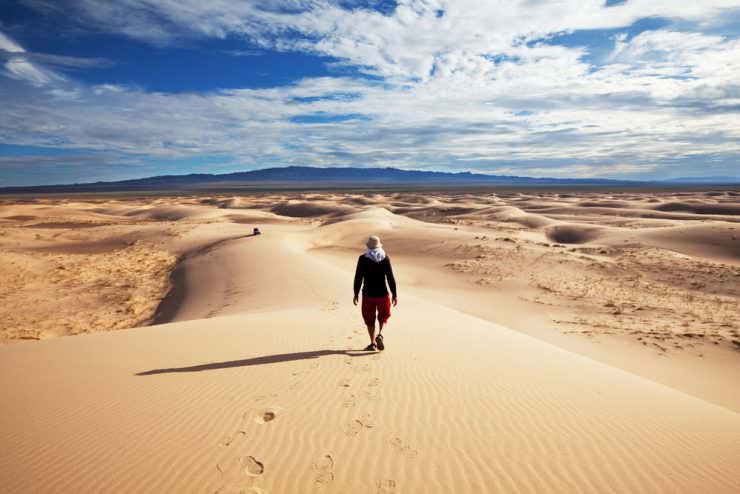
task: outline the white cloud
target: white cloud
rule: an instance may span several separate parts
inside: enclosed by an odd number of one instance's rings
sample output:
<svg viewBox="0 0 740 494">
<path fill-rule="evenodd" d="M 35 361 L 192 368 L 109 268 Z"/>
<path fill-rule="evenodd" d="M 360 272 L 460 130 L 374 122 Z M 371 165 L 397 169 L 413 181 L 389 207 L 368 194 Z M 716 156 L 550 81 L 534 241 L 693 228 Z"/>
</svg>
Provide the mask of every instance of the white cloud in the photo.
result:
<svg viewBox="0 0 740 494">
<path fill-rule="evenodd" d="M 502 169 L 496 162 L 574 162 L 554 172 L 551 166 L 522 165 L 517 174 L 601 176 L 659 172 L 662 164 L 697 155 L 740 156 L 740 42 L 733 38 L 668 28 L 618 38 L 612 55 L 603 66 L 586 62 L 587 49 L 552 45 L 542 41 L 555 34 L 580 29 L 622 28 L 641 18 L 657 15 L 706 24 L 740 5 L 738 1 L 687 2 L 634 0 L 606 9 L 602 1 L 516 2 L 481 2 L 469 0 L 406 0 L 390 16 L 364 9 L 346 9 L 333 2 L 317 0 L 251 2 L 178 0 L 122 0 L 113 4 L 76 0 L 61 4 L 33 1 L 38 8 L 65 9 L 100 29 L 155 43 L 174 43 L 180 37 L 242 36 L 268 49 L 298 50 L 336 57 L 343 63 L 382 77 L 382 82 L 350 77 L 309 78 L 294 85 L 255 90 L 247 89 L 201 94 L 158 94 L 120 85 L 85 86 L 55 79 L 56 74 L 38 64 L 5 69 L 10 76 L 43 87 L 35 90 L 9 81 L 5 108 L 0 115 L 0 141 L 85 148 L 124 154 L 173 158 L 211 154 L 229 154 L 248 166 L 297 163 L 319 165 L 379 164 L 412 167 Z M 363 118 L 312 125 L 295 123 L 294 117 L 305 115 L 359 115 Z M 11 51 L 24 49 L 5 37 L 0 37 L 0 49 Z"/>
<path fill-rule="evenodd" d="M 22 58 L 11 57 L 5 63 L 4 67 L 7 75 L 15 79 L 24 80 L 36 86 L 42 86 L 61 78 L 53 72 L 38 66 L 27 59 Z M 12 54 L 25 54 L 26 52 L 21 46 L 0 31 L 0 50 Z"/>
<path fill-rule="evenodd" d="M 563 178 L 572 177 L 587 178 L 610 177 L 622 178 L 624 176 L 645 174 L 654 171 L 660 167 L 655 164 L 608 164 L 601 163 L 597 164 L 574 164 L 558 166 L 542 167 L 535 166 L 501 167 L 490 170 L 490 173 L 502 175 L 522 175 L 540 178 Z"/>
<path fill-rule="evenodd" d="M 12 40 L 7 36 L 0 31 L 0 50 L 7 51 L 13 53 L 22 53 L 25 51 L 22 47 Z"/>
<path fill-rule="evenodd" d="M 352 2 L 339 3 L 326 0 L 262 0 L 258 1 L 226 0 L 119 0 L 114 3 L 91 0 L 69 0 L 58 2 L 43 0 L 26 0 L 32 5 L 54 11 L 58 16 L 71 13 L 89 21 L 100 30 L 117 32 L 137 39 L 168 44 L 179 37 L 213 37 L 242 36 L 263 45 L 283 49 L 302 49 L 336 57 L 385 76 L 422 77 L 428 75 L 437 57 L 472 56 L 509 50 L 517 42 L 549 36 L 554 33 L 583 29 L 600 29 L 624 27 L 639 19 L 655 16 L 705 22 L 718 18 L 729 9 L 740 6 L 738 0 L 707 0 L 700 2 L 677 2 L 673 0 L 633 0 L 614 7 L 605 7 L 603 0 L 562 0 L 555 2 L 535 2 L 528 0 L 508 0 L 481 2 L 477 0 L 401 0 L 391 16 L 363 8 L 342 8 Z"/>
</svg>

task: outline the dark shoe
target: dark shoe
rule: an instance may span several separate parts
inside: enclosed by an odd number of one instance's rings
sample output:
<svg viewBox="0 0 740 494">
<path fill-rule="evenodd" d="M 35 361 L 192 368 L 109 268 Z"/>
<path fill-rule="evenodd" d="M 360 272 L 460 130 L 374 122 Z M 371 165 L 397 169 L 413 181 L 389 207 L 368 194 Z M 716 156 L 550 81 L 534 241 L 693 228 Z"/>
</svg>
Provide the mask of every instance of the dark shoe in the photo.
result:
<svg viewBox="0 0 740 494">
<path fill-rule="evenodd" d="M 377 350 L 375 345 L 371 344 L 364 348 L 364 351 L 375 351 Z"/>
<path fill-rule="evenodd" d="M 375 340 L 376 344 L 378 350 L 384 350 L 384 346 L 383 337 L 380 333 L 376 338 Z"/>
</svg>

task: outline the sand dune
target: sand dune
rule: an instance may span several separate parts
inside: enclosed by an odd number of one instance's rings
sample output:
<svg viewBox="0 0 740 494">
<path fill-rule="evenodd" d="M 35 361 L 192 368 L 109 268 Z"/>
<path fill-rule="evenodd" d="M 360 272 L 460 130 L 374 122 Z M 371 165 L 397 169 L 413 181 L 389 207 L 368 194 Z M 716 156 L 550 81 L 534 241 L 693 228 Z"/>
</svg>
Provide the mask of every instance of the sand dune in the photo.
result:
<svg viewBox="0 0 740 494">
<path fill-rule="evenodd" d="M 323 194 L 262 193 L 251 196 L 7 200 L 0 204 L 0 314 L 4 321 L 0 353 L 3 399 L 0 409 L 0 480 L 4 492 L 371 492 L 740 492 L 740 394 L 737 387 L 739 334 L 740 264 L 733 195 L 728 191 L 684 194 L 674 193 L 451 193 Z M 367 338 L 350 290 L 355 260 L 368 233 L 380 233 L 393 261 L 401 289 L 382 354 L 362 353 Z M 678 203 L 692 204 L 692 210 L 657 210 Z M 706 215 L 694 206 L 717 205 Z M 254 225 L 264 232 L 252 237 Z"/>
<path fill-rule="evenodd" d="M 693 225 L 679 226 L 669 229 L 657 229 L 644 232 L 641 240 L 646 244 L 680 252 L 697 257 L 708 257 L 712 256 L 727 262 L 736 262 L 740 253 L 740 227 L 719 223 L 711 225 Z"/>
<path fill-rule="evenodd" d="M 357 314 L 348 304 L 347 273 L 291 242 L 292 232 L 270 234 L 221 244 L 216 251 L 244 248 L 244 272 L 261 281 L 267 271 L 258 253 L 279 248 L 277 268 L 293 274 L 289 294 L 285 284 L 265 282 L 241 299 L 265 310 L 254 314 L 217 317 L 126 331 L 0 347 L 0 373 L 16 376 L 5 383 L 0 428 L 2 443 L 0 473 L 6 492 L 239 492 L 469 492 L 499 490 L 510 492 L 736 492 L 740 485 L 737 445 L 740 441 L 740 415 L 485 321 L 406 294 L 394 315 L 385 354 L 356 352 L 364 344 L 363 327 Z M 193 284 L 194 299 L 207 299 L 213 284 Z M 45 390 L 29 400 L 29 390 Z M 263 300 L 273 300 L 274 308 L 262 306 Z"/>
<path fill-rule="evenodd" d="M 0 313 L 4 322 L 0 330 L 0 340 L 41 339 L 57 336 L 135 327 L 151 322 L 156 309 L 168 290 L 170 274 L 179 259 L 188 253 L 224 239 L 247 235 L 252 230 L 228 222 L 212 223 L 213 211 L 194 209 L 190 207 L 132 207 L 132 203 L 120 204 L 113 202 L 91 210 L 90 203 L 75 203 L 54 207 L 43 205 L 22 206 L 14 205 L 0 210 L 4 217 L 15 217 L 4 229 L 0 244 L 0 270 L 3 274 L 3 282 L 0 286 Z M 18 210 L 35 214 L 15 214 Z M 50 228 L 48 218 L 56 219 Z"/>
<path fill-rule="evenodd" d="M 477 212 L 485 219 L 516 223 L 525 227 L 537 229 L 543 227 L 554 222 L 550 219 L 538 214 L 527 213 L 516 207 L 506 206 L 499 207 L 493 207 Z"/>
<path fill-rule="evenodd" d="M 671 202 L 661 204 L 655 207 L 656 210 L 665 211 L 676 211 L 689 212 L 697 214 L 732 215 L 740 215 L 740 205 L 734 204 L 710 204 L 702 203 L 680 202 Z"/>
<path fill-rule="evenodd" d="M 209 209 L 192 206 L 157 206 L 159 207 L 143 208 L 127 212 L 125 215 L 131 217 L 161 221 L 174 221 L 197 218 L 205 216 L 215 216 L 214 212 Z"/>
</svg>

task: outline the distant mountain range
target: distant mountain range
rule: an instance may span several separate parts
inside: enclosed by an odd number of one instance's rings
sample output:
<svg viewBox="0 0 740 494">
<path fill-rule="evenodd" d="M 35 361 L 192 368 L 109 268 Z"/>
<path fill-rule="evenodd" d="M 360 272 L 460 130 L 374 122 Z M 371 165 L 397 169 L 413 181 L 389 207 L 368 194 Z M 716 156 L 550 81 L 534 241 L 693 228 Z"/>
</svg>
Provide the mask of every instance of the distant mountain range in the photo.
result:
<svg viewBox="0 0 740 494">
<path fill-rule="evenodd" d="M 480 174 L 465 172 L 456 173 L 412 170 L 403 170 L 395 168 L 326 168 L 302 166 L 289 166 L 223 174 L 204 174 L 168 175 L 121 181 L 55 185 L 0 188 L 0 193 L 49 193 L 190 190 L 206 190 L 279 187 L 298 188 L 305 186 L 347 187 L 360 188 L 367 186 L 497 186 L 590 186 L 638 186 L 668 184 L 717 184 L 740 183 L 739 179 L 730 177 L 688 178 L 679 178 L 661 182 L 647 182 L 591 178 L 585 179 L 543 178 Z"/>
</svg>

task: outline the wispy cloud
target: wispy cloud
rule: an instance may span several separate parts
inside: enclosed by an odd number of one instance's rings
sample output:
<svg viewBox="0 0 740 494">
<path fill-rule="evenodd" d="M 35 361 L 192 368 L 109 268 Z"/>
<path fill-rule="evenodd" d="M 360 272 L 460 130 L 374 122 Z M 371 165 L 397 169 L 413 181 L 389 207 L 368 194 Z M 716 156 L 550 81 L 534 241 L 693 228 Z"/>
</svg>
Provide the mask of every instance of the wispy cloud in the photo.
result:
<svg viewBox="0 0 740 494">
<path fill-rule="evenodd" d="M 0 49 L 0 58 L 7 61 L 14 60 L 21 60 L 29 62 L 62 69 L 80 69 L 96 67 L 109 67 L 115 63 L 107 58 L 88 58 L 29 52 L 25 51 L 13 51 L 5 49 Z"/>
<path fill-rule="evenodd" d="M 621 177 L 627 175 L 641 176 L 657 169 L 659 165 L 653 164 L 608 164 L 601 163 L 597 164 L 575 164 L 545 167 L 530 166 L 508 167 L 501 167 L 490 170 L 490 173 L 505 175 L 524 175 L 534 177 L 559 178 L 570 177 L 595 178 L 602 177 Z"/>
<path fill-rule="evenodd" d="M 266 53 L 262 50 L 229 50 L 224 53 L 234 56 L 239 57 L 247 57 L 262 56 Z"/>
<path fill-rule="evenodd" d="M 6 75 L 12 78 L 26 81 L 37 87 L 46 85 L 61 78 L 52 71 L 34 63 L 28 59 L 28 53 L 21 46 L 0 31 L 0 52 L 6 60 L 4 67 Z"/>
</svg>

